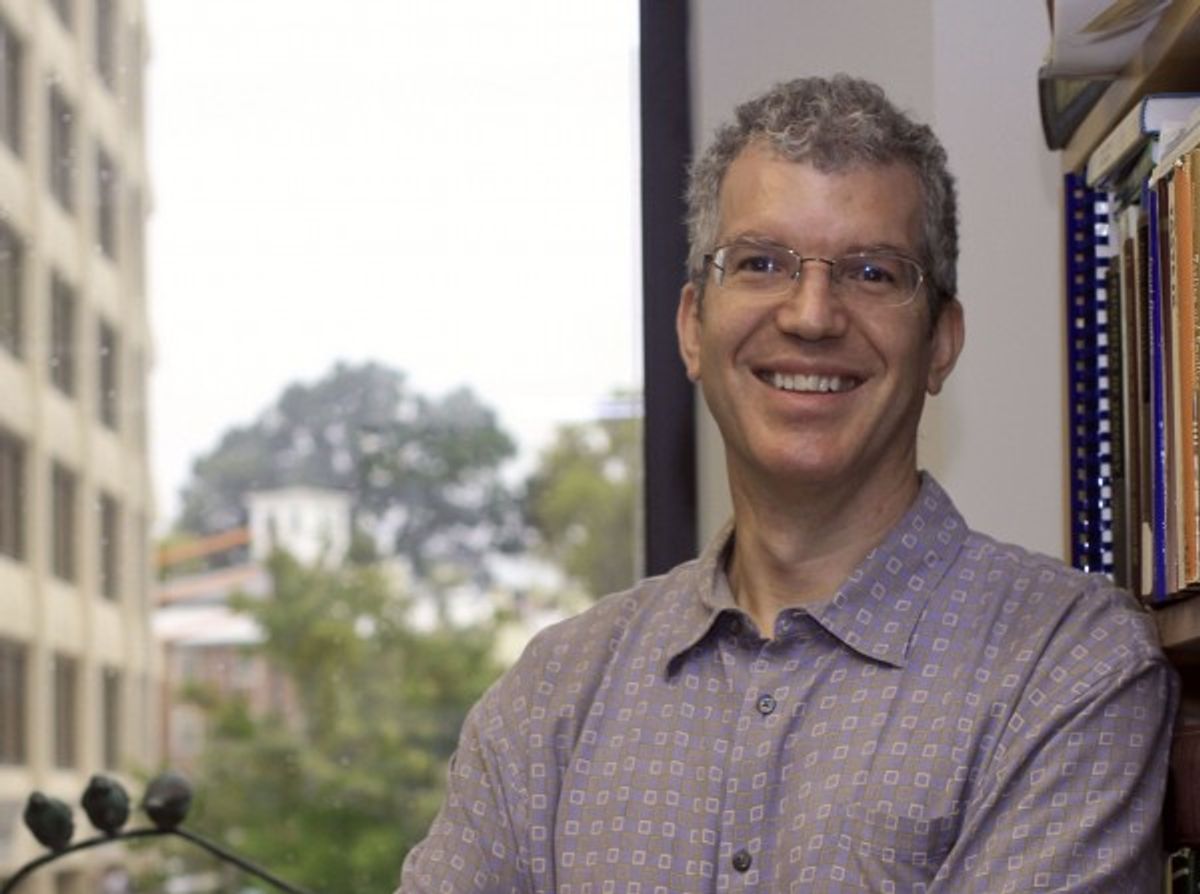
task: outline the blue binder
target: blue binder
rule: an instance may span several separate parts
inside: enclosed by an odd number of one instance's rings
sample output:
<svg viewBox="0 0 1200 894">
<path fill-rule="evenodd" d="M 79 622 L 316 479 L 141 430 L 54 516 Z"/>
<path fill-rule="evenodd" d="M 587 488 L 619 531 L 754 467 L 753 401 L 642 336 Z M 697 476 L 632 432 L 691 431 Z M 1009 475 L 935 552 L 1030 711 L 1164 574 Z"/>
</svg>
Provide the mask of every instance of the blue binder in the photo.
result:
<svg viewBox="0 0 1200 894">
<path fill-rule="evenodd" d="M 1089 188 L 1080 174 L 1067 174 L 1065 183 L 1068 359 L 1071 553 L 1071 562 L 1080 569 L 1111 574 L 1113 570 L 1112 517 L 1112 470 L 1113 444 L 1110 427 L 1110 383 L 1108 374 L 1106 277 L 1109 260 L 1107 252 L 1108 207 L 1106 194 Z"/>
</svg>

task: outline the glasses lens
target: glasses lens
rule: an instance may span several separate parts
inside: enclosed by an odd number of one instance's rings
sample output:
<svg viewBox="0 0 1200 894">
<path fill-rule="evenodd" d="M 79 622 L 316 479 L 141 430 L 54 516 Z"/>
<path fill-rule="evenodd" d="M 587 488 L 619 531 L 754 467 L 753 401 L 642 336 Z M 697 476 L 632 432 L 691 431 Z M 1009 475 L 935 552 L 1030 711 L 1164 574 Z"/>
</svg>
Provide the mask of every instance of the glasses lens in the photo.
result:
<svg viewBox="0 0 1200 894">
<path fill-rule="evenodd" d="M 922 272 L 916 261 L 897 255 L 867 253 L 845 256 L 836 260 L 832 276 L 843 294 L 849 297 L 860 297 L 884 304 L 906 303 L 915 293 L 921 282 Z"/>
<path fill-rule="evenodd" d="M 764 292 L 787 288 L 794 274 L 794 258 L 785 248 L 751 243 L 736 243 L 722 248 L 715 253 L 715 265 L 720 272 L 720 283 L 727 287 L 752 291 Z"/>
</svg>

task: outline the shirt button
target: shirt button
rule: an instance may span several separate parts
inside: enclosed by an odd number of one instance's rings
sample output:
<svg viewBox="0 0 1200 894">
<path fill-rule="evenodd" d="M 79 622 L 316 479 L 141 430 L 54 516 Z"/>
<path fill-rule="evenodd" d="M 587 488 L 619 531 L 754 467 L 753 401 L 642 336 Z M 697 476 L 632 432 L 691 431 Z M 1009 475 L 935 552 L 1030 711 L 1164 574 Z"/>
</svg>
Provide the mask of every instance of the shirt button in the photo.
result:
<svg viewBox="0 0 1200 894">
<path fill-rule="evenodd" d="M 760 696 L 757 702 L 757 708 L 762 715 L 769 715 L 773 713 L 777 707 L 777 703 L 774 697 L 768 693 Z"/>
<path fill-rule="evenodd" d="M 752 863 L 752 855 L 745 849 L 740 849 L 732 856 L 732 866 L 737 872 L 742 873 L 748 871 Z"/>
</svg>

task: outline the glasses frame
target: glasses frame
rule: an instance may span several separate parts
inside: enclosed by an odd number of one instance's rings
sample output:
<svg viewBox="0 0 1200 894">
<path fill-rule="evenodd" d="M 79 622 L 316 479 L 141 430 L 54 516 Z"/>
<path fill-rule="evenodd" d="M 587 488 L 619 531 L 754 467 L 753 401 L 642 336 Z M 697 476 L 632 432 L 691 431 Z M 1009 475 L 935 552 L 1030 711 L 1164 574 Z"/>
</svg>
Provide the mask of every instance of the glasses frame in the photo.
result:
<svg viewBox="0 0 1200 894">
<path fill-rule="evenodd" d="M 821 256 L 806 256 L 783 244 L 767 241 L 741 239 L 716 246 L 711 253 L 704 255 L 704 263 L 717 271 L 717 284 L 723 288 L 737 288 L 726 286 L 724 280 L 726 271 L 717 258 L 730 248 L 739 247 L 760 247 L 784 252 L 792 258 L 794 269 L 787 279 L 791 284 L 786 288 L 764 290 L 758 293 L 766 297 L 778 297 L 793 291 L 800 280 L 806 263 L 811 261 L 826 264 L 830 270 L 830 287 L 833 294 L 844 301 L 845 297 L 832 279 L 833 271 L 838 263 L 849 258 L 880 257 L 900 260 L 915 267 L 917 276 L 911 292 L 904 300 L 897 302 L 874 301 L 868 300 L 858 303 L 883 307 L 902 307 L 911 304 L 927 280 L 927 274 L 923 265 L 914 258 L 902 252 L 889 250 L 851 252 L 832 258 Z"/>
</svg>

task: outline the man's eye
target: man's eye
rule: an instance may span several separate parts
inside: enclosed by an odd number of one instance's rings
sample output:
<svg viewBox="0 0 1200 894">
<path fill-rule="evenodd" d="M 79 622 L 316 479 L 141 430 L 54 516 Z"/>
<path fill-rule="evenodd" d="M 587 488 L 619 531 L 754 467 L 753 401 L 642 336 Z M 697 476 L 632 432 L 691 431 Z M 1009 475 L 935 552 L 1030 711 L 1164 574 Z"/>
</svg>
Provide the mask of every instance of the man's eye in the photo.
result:
<svg viewBox="0 0 1200 894">
<path fill-rule="evenodd" d="M 736 268 L 739 271 L 760 274 L 767 274 L 780 272 L 781 267 L 777 259 L 769 255 L 758 254 L 739 258 Z"/>
<path fill-rule="evenodd" d="M 891 287 L 897 285 L 902 277 L 901 263 L 885 258 L 853 258 L 844 260 L 841 266 L 841 278 L 858 285 L 874 287 Z"/>
</svg>

